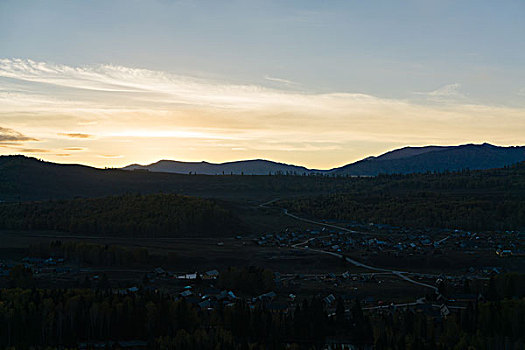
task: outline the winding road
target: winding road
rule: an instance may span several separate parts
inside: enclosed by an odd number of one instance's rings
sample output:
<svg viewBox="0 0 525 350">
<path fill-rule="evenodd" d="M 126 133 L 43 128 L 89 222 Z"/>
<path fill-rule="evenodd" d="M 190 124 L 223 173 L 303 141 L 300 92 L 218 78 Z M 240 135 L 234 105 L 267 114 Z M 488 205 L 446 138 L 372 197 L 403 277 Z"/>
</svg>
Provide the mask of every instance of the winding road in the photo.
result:
<svg viewBox="0 0 525 350">
<path fill-rule="evenodd" d="M 323 236 L 321 237 L 315 237 L 307 239 L 306 241 L 294 244 L 290 247 L 297 249 L 307 249 L 314 252 L 331 255 L 340 259 L 344 258 L 348 262 L 355 266 L 367 269 L 373 271 L 390 273 L 399 277 L 404 280 L 413 284 L 429 288 L 438 293 L 438 288 L 435 286 L 414 280 L 406 275 L 411 273 L 406 271 L 401 271 L 371 266 L 363 263 L 339 253 L 318 249 L 308 248 L 304 247 L 310 242 L 316 239 L 330 237 L 328 236 Z M 286 208 L 273 207 L 281 210 L 283 214 L 297 220 L 340 230 L 351 233 L 363 234 L 370 235 L 367 233 L 359 232 L 335 225 L 325 223 L 299 217 L 293 214 L 290 214 Z M 267 206 L 279 200 L 278 198 L 258 205 L 262 208 L 271 208 Z"/>
</svg>

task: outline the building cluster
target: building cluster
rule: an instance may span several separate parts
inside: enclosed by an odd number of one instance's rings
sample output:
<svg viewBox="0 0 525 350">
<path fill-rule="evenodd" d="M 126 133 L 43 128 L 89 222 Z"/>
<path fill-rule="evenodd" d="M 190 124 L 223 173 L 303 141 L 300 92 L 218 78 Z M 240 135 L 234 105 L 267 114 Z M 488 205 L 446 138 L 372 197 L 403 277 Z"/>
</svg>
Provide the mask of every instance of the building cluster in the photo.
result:
<svg viewBox="0 0 525 350">
<path fill-rule="evenodd" d="M 67 273 L 71 271 L 71 267 L 64 266 L 64 259 L 62 258 L 46 257 L 48 258 L 24 257 L 22 260 L 22 265 L 27 269 L 31 270 L 33 275 L 54 273 L 52 274 L 62 274 Z M 0 262 L 0 277 L 7 277 L 11 269 L 16 266 L 21 264 L 10 262 Z"/>
<path fill-rule="evenodd" d="M 402 229 L 384 225 L 373 225 L 384 229 L 375 232 L 355 231 L 356 227 L 350 226 L 351 231 L 346 231 L 334 229 L 326 229 L 286 230 L 275 233 L 267 233 L 254 240 L 257 245 L 265 247 L 279 247 L 316 249 L 340 253 L 356 251 L 364 251 L 374 254 L 389 252 L 397 256 L 410 255 L 416 255 L 439 254 L 445 251 L 461 251 L 465 252 L 486 251 L 496 254 L 501 257 L 506 257 L 524 254 L 525 233 L 513 231 L 484 232 L 478 233 L 459 230 L 427 230 L 423 232 L 411 229 Z M 388 234 L 383 233 L 388 226 Z"/>
<path fill-rule="evenodd" d="M 282 311 L 288 310 L 289 303 L 277 302 L 282 301 L 283 297 L 278 295 L 275 291 L 271 291 L 252 297 L 239 297 L 235 291 L 224 289 L 220 289 L 215 287 L 219 272 L 216 270 L 212 270 L 201 273 L 175 273 L 164 270 L 163 268 L 157 267 L 145 276 L 151 281 L 177 282 L 164 291 L 173 296 L 174 300 L 184 300 L 188 303 L 202 310 L 211 310 L 223 307 L 231 307 L 240 301 L 252 308 L 259 306 L 263 306 L 272 309 Z M 143 290 L 156 291 L 156 288 L 151 286 L 140 287 L 135 286 L 114 290 L 115 293 L 127 295 L 137 293 Z M 295 301 L 295 295 L 284 297 L 285 301 Z M 185 286 L 176 287 L 184 282 Z M 278 272 L 275 279 L 279 279 Z"/>
<path fill-rule="evenodd" d="M 184 273 L 169 271 L 161 267 L 157 267 L 145 275 L 150 280 L 158 279 L 162 279 L 173 280 L 173 279 L 191 281 L 199 279 L 204 280 L 216 280 L 219 276 L 219 271 L 215 269 L 207 271 L 202 273 L 194 272 Z"/>
</svg>

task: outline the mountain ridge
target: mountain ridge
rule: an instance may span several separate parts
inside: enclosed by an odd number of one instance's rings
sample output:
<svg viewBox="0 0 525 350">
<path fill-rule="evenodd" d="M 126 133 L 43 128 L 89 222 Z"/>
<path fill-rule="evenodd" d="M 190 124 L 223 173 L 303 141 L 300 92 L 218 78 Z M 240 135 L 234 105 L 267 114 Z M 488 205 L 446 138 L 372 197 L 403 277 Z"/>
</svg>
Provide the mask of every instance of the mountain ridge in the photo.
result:
<svg viewBox="0 0 525 350">
<path fill-rule="evenodd" d="M 20 155 L 0 156 L 0 202 L 14 202 L 56 199 L 90 198 L 133 193 L 147 194 L 152 193 L 173 193 L 208 198 L 217 198 L 222 200 L 265 201 L 290 195 L 315 195 L 331 192 L 344 192 L 362 186 L 367 187 L 374 183 L 383 185 L 390 184 L 395 187 L 397 182 L 429 176 L 435 180 L 442 179 L 442 175 L 423 174 L 416 176 L 399 176 L 391 177 L 357 176 L 352 180 L 347 178 L 347 169 L 338 169 L 341 173 L 328 173 L 322 176 L 212 176 L 199 174 L 193 175 L 161 172 L 131 171 L 113 168 L 101 169 L 79 164 L 59 164 Z M 492 165 L 496 162 L 521 160 L 524 156 L 524 148 L 511 148 L 512 158 L 501 158 L 501 149 L 489 146 L 483 148 L 484 152 L 480 156 L 478 148 L 469 147 L 456 149 L 455 153 L 459 153 L 463 156 L 459 157 L 453 152 L 443 159 L 443 152 L 428 152 L 417 157 L 405 158 L 401 164 L 396 160 L 379 161 L 372 159 L 364 160 L 356 164 L 362 169 L 350 169 L 354 175 L 359 170 L 363 173 L 370 174 L 370 169 L 386 173 L 373 164 L 399 164 L 397 169 L 390 168 L 390 171 L 407 172 L 406 165 L 412 162 L 425 165 L 419 157 L 424 157 L 424 161 L 434 164 L 436 156 L 450 168 L 450 159 L 460 162 L 464 162 L 466 154 L 472 153 L 477 154 L 478 162 L 480 157 L 489 163 L 480 165 Z M 487 181 L 499 181 L 495 174 L 516 173 L 510 170 L 515 168 L 510 166 L 505 169 L 494 169 L 493 177 Z M 451 179 L 466 176 L 463 172 L 452 172 Z M 474 171 L 473 176 L 479 177 L 486 173 Z M 522 174 L 525 161 L 519 167 Z M 470 164 L 461 163 L 463 168 L 467 168 Z M 481 170 L 488 174 L 493 170 Z M 513 186 L 511 181 L 504 186 Z"/>
<path fill-rule="evenodd" d="M 371 156 L 349 164 L 327 170 L 311 169 L 301 166 L 260 159 L 234 161 L 221 163 L 199 162 L 186 162 L 170 160 L 162 160 L 148 165 L 132 164 L 122 168 L 124 170 L 147 170 L 153 172 L 163 172 L 184 174 L 193 173 L 208 175 L 235 174 L 256 175 L 281 174 L 329 174 L 363 176 L 373 176 L 383 173 L 387 174 L 398 173 L 402 174 L 435 171 L 455 171 L 465 169 L 477 170 L 495 168 L 511 165 L 521 161 L 525 161 L 525 146 L 497 146 L 486 143 L 481 144 L 466 144 L 455 146 L 438 146 L 434 145 L 414 147 L 408 146 L 386 152 L 378 156 Z"/>
<path fill-rule="evenodd" d="M 213 163 L 205 161 L 197 162 L 187 162 L 171 160 L 160 160 L 154 163 L 148 165 L 132 164 L 122 168 L 124 170 L 146 170 L 158 172 L 168 172 L 184 174 L 189 172 L 207 175 L 236 174 L 255 175 L 266 175 L 269 173 L 283 172 L 284 173 L 308 173 L 313 170 L 306 167 L 283 163 L 261 159 L 251 159 L 247 160 L 233 161 L 221 163 Z"/>
</svg>

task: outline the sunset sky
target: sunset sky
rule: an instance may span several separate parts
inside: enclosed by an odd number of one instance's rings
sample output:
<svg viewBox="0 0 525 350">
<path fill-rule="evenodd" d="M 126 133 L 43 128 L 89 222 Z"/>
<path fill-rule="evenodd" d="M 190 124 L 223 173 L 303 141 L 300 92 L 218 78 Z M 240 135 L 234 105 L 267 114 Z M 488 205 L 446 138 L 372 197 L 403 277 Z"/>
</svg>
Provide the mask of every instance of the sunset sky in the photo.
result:
<svg viewBox="0 0 525 350">
<path fill-rule="evenodd" d="M 22 154 L 60 163 L 81 163 L 101 167 L 118 167 L 133 163 L 149 163 L 162 159 L 216 162 L 260 158 L 324 169 L 337 166 L 406 145 L 450 145 L 488 142 L 500 145 L 525 145 L 525 1 L 414 1 L 308 1 L 240 1 L 161 0 L 155 1 L 37 1 L 1 0 L 0 5 L 0 154 Z"/>
</svg>

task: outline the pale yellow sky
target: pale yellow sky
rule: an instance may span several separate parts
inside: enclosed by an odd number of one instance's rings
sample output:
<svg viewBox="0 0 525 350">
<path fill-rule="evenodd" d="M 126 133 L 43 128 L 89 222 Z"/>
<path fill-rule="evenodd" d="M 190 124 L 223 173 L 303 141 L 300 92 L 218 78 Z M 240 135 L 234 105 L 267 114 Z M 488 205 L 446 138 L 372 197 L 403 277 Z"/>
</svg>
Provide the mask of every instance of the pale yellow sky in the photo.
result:
<svg viewBox="0 0 525 350">
<path fill-rule="evenodd" d="M 349 92 L 311 93 L 307 88 L 290 84 L 282 78 L 282 88 L 233 84 L 229 82 L 194 78 L 161 71 L 106 65 L 76 67 L 28 60 L 0 59 L 0 154 L 24 154 L 60 163 L 81 163 L 101 167 L 118 167 L 133 163 L 150 163 L 162 159 L 216 162 L 260 158 L 324 169 L 342 165 L 369 156 L 407 145 L 415 146 L 433 144 L 446 145 L 489 142 L 500 145 L 522 145 L 525 128 L 525 108 L 475 104 L 462 94 L 460 84 L 452 83 L 433 91 L 418 92 L 405 99 L 384 98 L 366 94 Z"/>
</svg>

